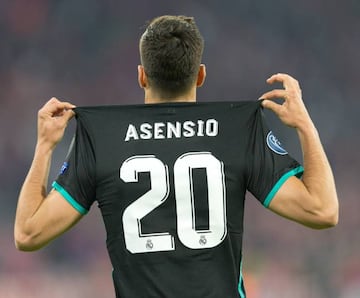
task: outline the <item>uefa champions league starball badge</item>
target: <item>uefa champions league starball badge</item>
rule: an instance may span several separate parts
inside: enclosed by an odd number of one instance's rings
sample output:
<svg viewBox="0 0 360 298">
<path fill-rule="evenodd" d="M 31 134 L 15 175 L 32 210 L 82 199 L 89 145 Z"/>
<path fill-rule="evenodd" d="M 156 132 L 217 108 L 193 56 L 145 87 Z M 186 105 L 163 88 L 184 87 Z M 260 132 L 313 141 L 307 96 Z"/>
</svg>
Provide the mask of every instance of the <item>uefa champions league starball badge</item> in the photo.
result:
<svg viewBox="0 0 360 298">
<path fill-rule="evenodd" d="M 282 147 L 281 143 L 273 133 L 271 130 L 267 135 L 266 139 L 267 145 L 272 151 L 280 155 L 285 155 L 289 153 Z"/>
</svg>

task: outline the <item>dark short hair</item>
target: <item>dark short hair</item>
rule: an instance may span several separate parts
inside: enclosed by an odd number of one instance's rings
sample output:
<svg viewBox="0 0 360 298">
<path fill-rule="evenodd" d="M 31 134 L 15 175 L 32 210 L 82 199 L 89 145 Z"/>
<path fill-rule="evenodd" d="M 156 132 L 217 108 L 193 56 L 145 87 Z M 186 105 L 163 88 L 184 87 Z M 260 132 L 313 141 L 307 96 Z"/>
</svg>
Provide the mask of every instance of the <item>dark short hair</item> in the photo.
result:
<svg viewBox="0 0 360 298">
<path fill-rule="evenodd" d="M 204 41 L 196 25 L 193 17 L 164 15 L 156 18 L 151 21 L 140 40 L 140 55 L 142 64 L 149 83 L 151 87 L 156 89 L 159 93 L 165 96 L 175 96 L 180 94 L 189 90 L 196 80 L 200 65 L 204 46 Z"/>
</svg>

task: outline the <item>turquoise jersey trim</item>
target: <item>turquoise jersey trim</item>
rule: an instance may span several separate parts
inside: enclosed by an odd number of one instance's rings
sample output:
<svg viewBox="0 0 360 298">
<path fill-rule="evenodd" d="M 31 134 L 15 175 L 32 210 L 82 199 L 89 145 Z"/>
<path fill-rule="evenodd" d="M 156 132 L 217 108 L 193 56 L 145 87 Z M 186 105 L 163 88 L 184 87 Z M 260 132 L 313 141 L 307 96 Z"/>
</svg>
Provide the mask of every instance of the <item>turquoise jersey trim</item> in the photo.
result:
<svg viewBox="0 0 360 298">
<path fill-rule="evenodd" d="M 240 274 L 238 287 L 238 291 L 240 295 L 240 298 L 246 298 L 246 296 L 243 290 L 242 286 L 243 282 L 242 267 L 242 263 L 241 261 L 240 268 Z"/>
<path fill-rule="evenodd" d="M 83 215 L 87 214 L 88 212 L 88 210 L 81 206 L 66 190 L 59 184 L 55 181 L 54 183 L 53 181 L 52 187 L 60 193 L 70 204 L 72 206 L 80 213 Z"/>
<path fill-rule="evenodd" d="M 302 166 L 298 166 L 300 167 L 295 168 L 288 172 L 283 175 L 278 181 L 269 193 L 265 199 L 263 205 L 267 208 L 269 207 L 270 203 L 274 197 L 277 192 L 284 183 L 289 177 L 294 176 L 301 177 L 304 170 Z"/>
</svg>

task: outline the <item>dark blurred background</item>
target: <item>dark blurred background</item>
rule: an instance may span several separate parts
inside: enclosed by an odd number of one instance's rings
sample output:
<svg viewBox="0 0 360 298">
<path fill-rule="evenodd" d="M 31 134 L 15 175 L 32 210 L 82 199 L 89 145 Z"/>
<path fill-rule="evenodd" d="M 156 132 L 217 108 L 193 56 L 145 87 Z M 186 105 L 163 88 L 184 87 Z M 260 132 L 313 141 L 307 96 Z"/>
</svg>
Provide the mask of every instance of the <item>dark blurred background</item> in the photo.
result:
<svg viewBox="0 0 360 298">
<path fill-rule="evenodd" d="M 0 279 L 0 297 L 9 298 L 35 297 L 78 298 L 114 297 L 111 276 L 111 269 L 105 246 L 105 233 L 97 206 L 72 230 L 38 253 L 17 252 L 13 243 L 13 224 L 18 192 L 30 165 L 35 144 L 37 111 L 52 95 L 79 105 L 143 103 L 143 92 L 137 85 L 138 42 L 147 21 L 161 14 L 182 14 L 194 16 L 205 39 L 205 50 L 203 62 L 207 65 L 207 83 L 198 92 L 198 101 L 229 100 L 255 100 L 271 87 L 264 82 L 272 73 L 285 72 L 297 78 L 301 83 L 304 99 L 317 126 L 334 170 L 340 202 L 340 222 L 336 228 L 322 231 L 311 230 L 278 217 L 267 210 L 249 195 L 246 207 L 244 245 L 244 274 L 249 298 L 301 298 L 360 298 L 360 234 L 359 172 L 360 166 L 359 145 L 360 23 L 360 0 L 336 1 L 332 0 L 218 1 L 209 0 L 195 1 L 150 1 L 80 0 L 76 1 L 34 0 L 1 0 L 0 5 Z M 268 121 L 289 152 L 301 161 L 301 153 L 295 131 L 282 126 L 272 114 L 268 113 Z M 63 141 L 56 150 L 49 182 L 55 178 L 65 156 L 74 127 L 73 122 L 67 131 Z"/>
</svg>

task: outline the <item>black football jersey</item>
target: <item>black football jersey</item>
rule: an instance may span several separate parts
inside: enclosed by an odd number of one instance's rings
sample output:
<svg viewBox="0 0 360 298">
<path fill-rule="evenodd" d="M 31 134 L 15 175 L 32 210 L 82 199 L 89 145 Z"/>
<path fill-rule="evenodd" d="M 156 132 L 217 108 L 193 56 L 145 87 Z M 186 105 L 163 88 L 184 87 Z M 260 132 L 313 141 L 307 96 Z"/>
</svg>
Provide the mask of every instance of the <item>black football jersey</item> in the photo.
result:
<svg viewBox="0 0 360 298">
<path fill-rule="evenodd" d="M 294 175 L 300 176 L 303 170 L 300 164 L 289 155 L 265 123 L 260 101 L 244 102 L 175 103 L 119 106 L 79 107 L 75 109 L 77 124 L 76 133 L 68 156 L 53 187 L 62 194 L 67 201 L 82 214 L 86 214 L 96 200 L 102 214 L 107 234 L 107 247 L 112 263 L 116 297 L 135 298 L 139 297 L 194 298 L 219 298 L 246 297 L 241 273 L 243 221 L 245 194 L 249 190 L 266 208 L 287 178 Z"/>
</svg>

